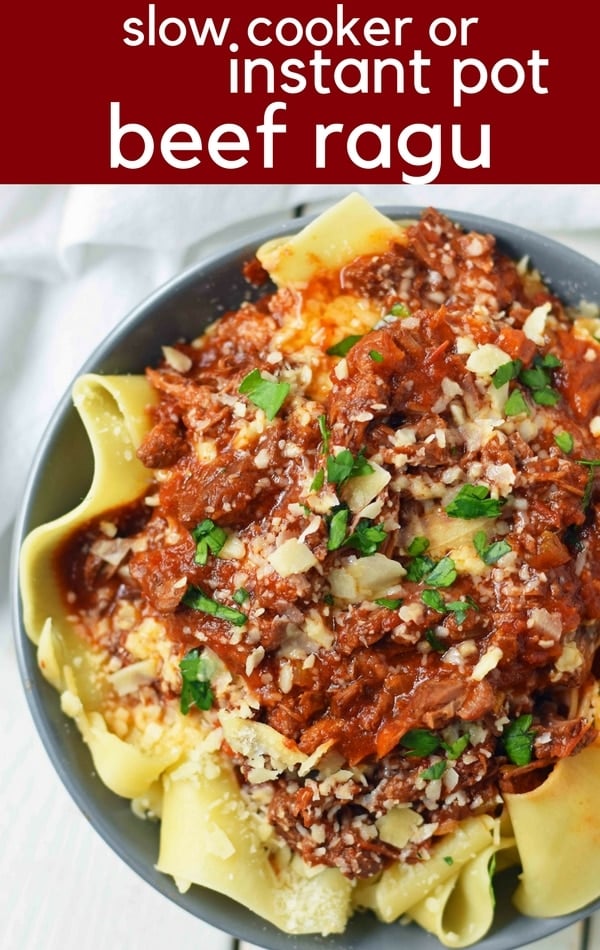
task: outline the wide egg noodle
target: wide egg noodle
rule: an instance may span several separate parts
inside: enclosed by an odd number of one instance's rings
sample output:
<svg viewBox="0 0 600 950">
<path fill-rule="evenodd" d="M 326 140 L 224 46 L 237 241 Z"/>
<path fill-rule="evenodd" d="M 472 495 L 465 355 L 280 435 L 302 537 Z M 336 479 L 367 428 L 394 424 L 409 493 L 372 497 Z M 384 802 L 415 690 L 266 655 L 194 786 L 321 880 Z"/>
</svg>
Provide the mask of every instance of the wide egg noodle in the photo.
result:
<svg viewBox="0 0 600 950">
<path fill-rule="evenodd" d="M 442 944 L 449 947 L 464 947 L 472 945 L 485 936 L 493 922 L 495 903 L 493 887 L 493 867 L 497 860 L 499 865 L 502 856 L 506 856 L 505 867 L 513 863 L 515 859 L 513 848 L 514 839 L 500 836 L 499 820 L 494 830 L 494 842 L 460 866 L 455 876 L 439 886 L 408 911 L 408 916 L 423 928 L 436 935 Z"/>
<path fill-rule="evenodd" d="M 164 776 L 160 847 L 157 869 L 173 877 L 182 892 L 192 884 L 204 886 L 234 899 L 288 933 L 343 933 L 350 913 L 351 882 L 336 869 L 329 868 L 315 872 L 294 858 L 276 871 L 265 843 L 260 836 L 258 822 L 251 814 L 242 798 L 237 781 L 228 763 L 216 757 L 205 756 L 195 769 L 187 762 Z"/>
<path fill-rule="evenodd" d="M 32 530 L 23 543 L 20 554 L 20 583 L 23 607 L 23 622 L 27 634 L 36 645 L 49 616 L 57 633 L 72 641 L 62 592 L 57 580 L 53 564 L 57 548 L 77 527 L 106 510 L 131 502 L 140 496 L 151 482 L 152 474 L 136 457 L 135 451 L 151 424 L 147 408 L 158 399 L 144 376 L 105 376 L 86 374 L 77 379 L 72 388 L 73 403 L 80 416 L 91 444 L 94 466 L 92 482 L 86 496 L 75 508 L 54 520 Z"/>
<path fill-rule="evenodd" d="M 496 823 L 490 816 L 479 816 L 462 821 L 456 831 L 443 837 L 433 848 L 428 860 L 411 864 L 396 863 L 384 871 L 375 882 L 358 883 L 355 894 L 355 902 L 358 906 L 373 910 L 378 918 L 388 924 L 406 914 L 411 915 L 412 908 L 419 907 L 425 896 L 435 895 L 437 889 L 450 883 L 454 885 L 463 867 L 483 852 L 494 846 Z M 442 930 L 441 926 L 433 923 L 429 916 L 430 927 Z M 465 905 L 472 909 L 474 903 L 469 899 Z M 444 905 L 440 903 L 437 913 L 442 914 Z M 466 920 L 462 926 L 469 928 L 470 924 Z"/>
<path fill-rule="evenodd" d="M 570 913 L 583 907 L 600 896 L 600 825 L 598 821 L 598 790 L 600 786 L 600 743 L 596 742 L 576 755 L 560 760 L 546 780 L 532 791 L 522 794 L 505 794 L 506 805 L 512 824 L 522 867 L 519 886 L 514 897 L 515 906 L 525 915 L 544 917 Z"/>
<path fill-rule="evenodd" d="M 316 219 L 294 235 L 275 238 L 264 243 L 257 251 L 257 257 L 276 285 L 292 287 L 305 285 L 314 275 L 324 271 L 338 271 L 360 254 L 375 254 L 387 250 L 392 240 L 406 245 L 406 222 L 393 221 L 380 212 L 358 193 L 351 193 L 321 214 Z"/>
<path fill-rule="evenodd" d="M 25 631 L 38 648 L 37 659 L 41 672 L 60 693 L 63 711 L 74 719 L 90 751 L 95 767 L 103 782 L 117 794 L 132 798 L 143 793 L 179 753 L 144 753 L 110 732 L 99 708 L 107 687 L 101 668 L 101 658 L 79 639 L 72 629 L 55 569 L 54 558 L 58 545 L 79 526 L 100 513 L 138 498 L 151 481 L 151 474 L 135 456 L 135 451 L 150 423 L 146 409 L 156 398 L 143 376 L 100 376 L 90 374 L 78 378 L 73 387 L 73 400 L 89 438 L 94 460 L 94 473 L 88 493 L 78 506 L 53 521 L 33 529 L 25 540 L 20 553 L 20 578 Z"/>
</svg>

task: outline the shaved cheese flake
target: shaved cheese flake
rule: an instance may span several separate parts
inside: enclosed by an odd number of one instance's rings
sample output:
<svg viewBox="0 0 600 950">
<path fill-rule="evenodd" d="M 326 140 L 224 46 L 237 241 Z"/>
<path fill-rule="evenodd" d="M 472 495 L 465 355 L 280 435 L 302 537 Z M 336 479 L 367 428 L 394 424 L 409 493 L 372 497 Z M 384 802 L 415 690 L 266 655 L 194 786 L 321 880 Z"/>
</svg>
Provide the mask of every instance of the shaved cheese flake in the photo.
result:
<svg viewBox="0 0 600 950">
<path fill-rule="evenodd" d="M 471 674 L 471 678 L 477 681 L 481 681 L 496 667 L 503 656 L 503 652 L 501 648 L 497 646 L 491 646 L 484 652 L 475 666 Z"/>
<path fill-rule="evenodd" d="M 526 337 L 538 345 L 543 345 L 545 341 L 544 335 L 547 318 L 551 310 L 551 304 L 548 302 L 533 309 L 523 324 L 523 331 Z"/>
<path fill-rule="evenodd" d="M 272 552 L 267 559 L 281 577 L 286 577 L 295 574 L 305 572 L 319 563 L 308 545 L 296 538 L 290 538 Z"/>
<path fill-rule="evenodd" d="M 466 368 L 478 376 L 486 377 L 490 377 L 500 366 L 510 362 L 511 358 L 506 352 L 496 345 L 490 343 L 486 343 L 478 346 L 469 356 L 466 363 Z"/>
<path fill-rule="evenodd" d="M 142 686 L 150 683 L 156 678 L 158 670 L 158 661 L 154 658 L 149 658 L 131 664 L 122 668 L 111 674 L 109 674 L 108 679 L 120 697 L 136 691 Z"/>
<path fill-rule="evenodd" d="M 333 596 L 349 602 L 360 602 L 364 600 L 373 600 L 384 595 L 403 578 L 406 572 L 400 563 L 381 554 L 377 553 L 366 557 L 350 559 L 345 566 L 333 569 L 329 574 L 329 581 Z"/>
<path fill-rule="evenodd" d="M 358 513 L 368 505 L 385 487 L 391 479 L 391 474 L 385 469 L 374 461 L 368 461 L 373 471 L 366 474 L 353 477 L 348 480 L 341 491 L 342 499 L 346 502 L 353 513 Z"/>
</svg>

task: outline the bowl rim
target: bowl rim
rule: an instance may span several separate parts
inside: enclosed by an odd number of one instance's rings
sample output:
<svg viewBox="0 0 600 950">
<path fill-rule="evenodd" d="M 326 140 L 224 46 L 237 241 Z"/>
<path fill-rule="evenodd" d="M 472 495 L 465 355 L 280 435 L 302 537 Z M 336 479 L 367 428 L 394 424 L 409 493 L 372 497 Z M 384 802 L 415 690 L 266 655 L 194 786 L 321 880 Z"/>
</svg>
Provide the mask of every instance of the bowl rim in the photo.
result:
<svg viewBox="0 0 600 950">
<path fill-rule="evenodd" d="M 124 315 L 93 349 L 67 386 L 48 419 L 31 459 L 12 530 L 9 567 L 9 591 L 14 642 L 19 673 L 34 726 L 51 763 L 68 794 L 88 822 L 115 854 L 155 890 L 199 919 L 236 938 L 256 942 L 267 950 L 305 950 L 309 947 L 339 947 L 343 950 L 359 950 L 363 943 L 350 944 L 343 934 L 323 938 L 315 934 L 296 936 L 284 933 L 250 912 L 245 906 L 208 889 L 194 887 L 190 893 L 201 894 L 202 908 L 194 908 L 197 902 L 176 890 L 170 878 L 139 859 L 119 836 L 109 814 L 98 807 L 79 774 L 71 771 L 58 753 L 41 693 L 34 688 L 34 680 L 38 675 L 35 647 L 24 630 L 19 579 L 19 553 L 25 537 L 35 525 L 30 523 L 31 509 L 39 491 L 45 461 L 52 450 L 53 441 L 70 413 L 74 412 L 71 397 L 72 382 L 84 373 L 91 372 L 152 310 L 177 292 L 187 289 L 218 264 L 231 264 L 272 238 L 294 234 L 322 214 L 323 209 L 296 217 L 281 217 L 203 256 L 200 244 L 197 259 L 152 290 Z M 467 229 L 494 235 L 500 248 L 512 240 L 526 245 L 531 240 L 552 254 L 564 255 L 579 268 L 591 284 L 596 283 L 600 302 L 600 264 L 557 240 L 503 219 L 434 206 L 439 212 Z M 506 935 L 506 928 L 492 928 L 482 940 L 470 946 L 475 950 L 510 950 L 520 947 L 523 935 L 528 943 L 557 932 L 600 909 L 600 899 L 570 914 L 551 918 L 532 918 L 517 914 L 513 920 L 515 933 Z M 396 219 L 417 218 L 427 205 L 374 204 L 382 214 Z M 439 949 L 443 944 L 417 927 L 418 947 Z M 382 924 L 373 918 L 372 926 L 389 936 L 396 925 Z M 401 929 L 413 938 L 415 924 Z M 235 923 L 239 916 L 246 917 L 245 925 Z M 141 821 L 132 813 L 132 821 Z"/>
</svg>

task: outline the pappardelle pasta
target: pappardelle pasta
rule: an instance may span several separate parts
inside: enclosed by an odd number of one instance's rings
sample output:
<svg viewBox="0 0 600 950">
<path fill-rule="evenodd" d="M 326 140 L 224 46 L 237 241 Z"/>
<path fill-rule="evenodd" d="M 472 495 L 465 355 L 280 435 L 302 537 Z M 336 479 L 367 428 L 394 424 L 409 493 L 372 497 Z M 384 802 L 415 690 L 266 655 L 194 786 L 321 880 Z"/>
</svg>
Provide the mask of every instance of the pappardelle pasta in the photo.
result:
<svg viewBox="0 0 600 950">
<path fill-rule="evenodd" d="M 194 340 L 165 341 L 162 362 L 137 376 L 83 375 L 72 392 L 94 452 L 94 476 L 88 495 L 73 511 L 32 531 L 22 547 L 20 573 L 26 631 L 38 647 L 38 664 L 87 744 L 100 779 L 145 819 L 161 821 L 157 866 L 183 891 L 196 884 L 228 895 L 287 933 L 341 934 L 354 914 L 372 912 L 380 921 L 412 920 L 453 948 L 481 940 L 493 923 L 493 871 L 512 864 L 521 867 L 514 903 L 524 915 L 552 916 L 577 910 L 600 895 L 598 647 L 600 643 L 600 534 L 597 481 L 600 458 L 600 318 L 565 307 L 526 260 L 512 261 L 498 250 L 493 235 L 468 232 L 431 207 L 411 221 L 394 221 L 352 193 L 295 234 L 267 242 L 246 267 L 247 278 L 265 292 L 216 320 Z"/>
</svg>

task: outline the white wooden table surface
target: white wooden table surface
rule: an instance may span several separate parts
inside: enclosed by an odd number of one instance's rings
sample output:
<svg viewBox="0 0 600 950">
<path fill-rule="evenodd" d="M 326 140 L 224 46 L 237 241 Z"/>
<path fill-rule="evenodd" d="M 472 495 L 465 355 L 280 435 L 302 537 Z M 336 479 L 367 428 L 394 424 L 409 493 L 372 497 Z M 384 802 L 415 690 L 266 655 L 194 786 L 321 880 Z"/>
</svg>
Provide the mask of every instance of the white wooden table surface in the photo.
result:
<svg viewBox="0 0 600 950">
<path fill-rule="evenodd" d="M 73 803 L 49 761 L 37 735 L 21 687 L 14 650 L 8 606 L 8 552 L 10 537 L 0 537 L 0 734 L 2 738 L 0 757 L 0 950 L 151 950 L 199 948 L 203 950 L 256 950 L 240 942 L 198 920 L 151 889 L 110 850 Z M 536 950 L 600 950 L 600 913 L 591 918 L 531 945 Z M 600 220 L 598 231 L 549 233 L 554 236 L 600 262 Z"/>
</svg>

